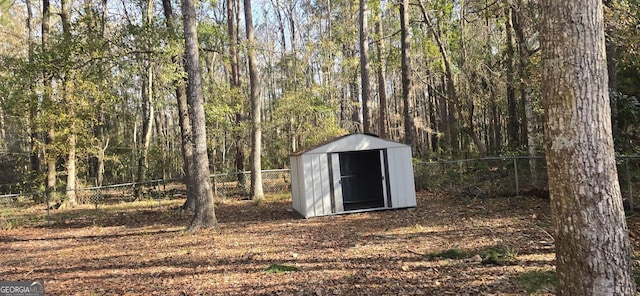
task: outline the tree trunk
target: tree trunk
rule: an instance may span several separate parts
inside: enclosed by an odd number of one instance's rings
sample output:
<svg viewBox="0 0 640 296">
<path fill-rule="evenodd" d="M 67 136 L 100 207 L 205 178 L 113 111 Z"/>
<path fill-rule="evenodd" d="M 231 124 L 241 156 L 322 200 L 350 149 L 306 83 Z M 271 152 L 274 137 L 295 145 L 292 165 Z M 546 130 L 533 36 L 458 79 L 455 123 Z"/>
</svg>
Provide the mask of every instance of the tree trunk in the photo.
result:
<svg viewBox="0 0 640 296">
<path fill-rule="evenodd" d="M 607 21 L 605 17 L 605 44 L 607 61 L 608 83 L 609 92 L 617 92 L 617 74 L 616 70 L 617 56 L 616 46 L 614 42 L 614 37 L 615 31 L 611 21 Z M 614 135 L 617 133 L 618 126 L 617 113 L 618 115 L 617 101 L 610 96 L 611 101 L 610 102 L 612 118 L 612 131 Z M 613 4 L 612 0 L 604 0 L 605 9 L 610 12 Z"/>
<path fill-rule="evenodd" d="M 195 213 L 188 229 L 192 231 L 202 228 L 216 228 L 218 223 L 215 213 L 213 193 L 209 173 L 209 158 L 207 152 L 206 125 L 205 122 L 204 101 L 202 89 L 202 80 L 198 47 L 198 39 L 197 34 L 195 5 L 193 0 L 182 0 L 183 25 L 184 29 L 185 46 L 186 66 L 188 77 L 188 100 L 193 119 L 192 123 L 194 146 L 194 169 L 192 173 L 195 199 Z"/>
<path fill-rule="evenodd" d="M 55 148 L 55 132 L 53 128 L 53 123 L 52 122 L 45 138 L 45 154 L 47 165 L 46 181 L 45 188 L 47 201 L 56 201 L 56 168 L 57 154 Z M 47 53 L 50 24 L 50 17 L 51 13 L 49 0 L 43 0 L 42 37 L 42 51 Z M 42 104 L 49 107 L 53 104 L 52 99 L 52 79 L 47 69 L 43 69 L 43 77 L 44 83 L 43 100 Z"/>
<path fill-rule="evenodd" d="M 522 11 L 523 7 L 522 0 L 517 0 L 517 6 L 512 6 L 512 22 L 518 48 L 519 57 L 518 70 L 520 83 L 519 86 L 520 100 L 524 102 L 525 112 L 526 133 L 528 153 L 531 157 L 529 160 L 531 180 L 533 187 L 537 187 L 538 183 L 537 162 L 535 158 L 537 151 L 536 134 L 537 118 L 534 112 L 533 99 L 528 86 L 529 77 L 528 68 L 530 55 L 524 34 L 523 26 Z"/>
<path fill-rule="evenodd" d="M 146 178 L 146 174 L 148 167 L 148 152 L 150 145 L 153 130 L 154 112 L 154 108 L 152 104 L 152 92 L 153 74 L 151 68 L 151 62 L 145 70 L 146 72 L 143 76 L 144 79 L 142 88 L 143 88 L 142 94 L 143 100 L 142 108 L 143 120 L 141 144 L 140 154 L 138 159 L 136 179 L 135 196 L 137 198 L 142 198 L 142 192 L 140 183 L 144 182 Z"/>
<path fill-rule="evenodd" d="M 413 114 L 413 101 L 411 98 L 412 85 L 411 76 L 411 70 L 409 32 L 409 0 L 403 0 L 400 4 L 401 41 L 401 65 L 402 87 L 402 99 L 404 107 L 403 113 L 404 123 L 404 143 L 415 149 L 415 130 Z"/>
<path fill-rule="evenodd" d="M 66 194 L 65 207 L 74 207 L 78 205 L 76 194 L 76 181 L 77 177 L 76 162 L 76 147 L 77 137 L 75 133 L 75 123 L 70 128 L 69 135 L 67 141 L 68 149 L 66 166 L 67 166 Z"/>
<path fill-rule="evenodd" d="M 191 122 L 189 115 L 186 88 L 186 82 L 182 79 L 173 79 L 172 83 L 175 90 L 177 102 L 178 118 L 181 134 L 181 150 L 183 158 L 184 181 L 186 188 L 186 199 L 181 209 L 184 211 L 194 211 L 196 200 L 193 177 L 193 173 L 195 168 L 194 161 L 193 143 Z M 170 32 L 174 32 L 175 21 L 170 0 L 163 0 L 163 8 L 166 21 L 166 25 Z M 176 69 L 184 68 L 181 57 L 174 54 L 171 58 L 172 62 L 176 67 Z M 176 34 L 172 34 L 171 38 L 177 38 Z"/>
<path fill-rule="evenodd" d="M 545 141 L 552 214 L 555 230 L 556 245 L 557 295 L 636 295 L 631 270 L 631 253 L 615 161 L 607 83 L 607 69 L 605 53 L 602 0 L 569 0 L 565 1 L 543 0 L 541 4 L 541 39 L 542 61 L 542 91 L 545 113 Z"/>
<path fill-rule="evenodd" d="M 142 82 L 142 113 L 143 119 L 141 145 L 140 155 L 138 157 L 138 161 L 136 178 L 135 195 L 136 198 L 142 198 L 142 188 L 140 184 L 145 181 L 146 175 L 148 168 L 148 152 L 153 132 L 154 108 L 152 103 L 153 93 L 153 64 L 151 61 L 151 53 L 146 53 L 144 56 L 146 57 L 146 61 L 142 61 L 142 63 L 146 63 L 144 69 L 141 68 L 143 81 Z M 150 26 L 153 21 L 153 0 L 147 0 L 147 7 L 144 13 L 146 24 Z M 150 42 L 147 42 L 147 50 L 151 50 Z"/>
<path fill-rule="evenodd" d="M 385 69 L 386 61 L 384 57 L 385 46 L 382 39 L 383 31 L 382 22 L 382 18 L 381 7 L 376 24 L 376 32 L 377 36 L 376 47 L 378 53 L 379 61 L 377 71 L 378 94 L 379 96 L 379 136 L 384 139 L 388 138 L 387 131 L 387 125 L 388 121 L 387 116 L 387 101 L 386 90 Z"/>
<path fill-rule="evenodd" d="M 227 28 L 230 41 L 229 48 L 230 64 L 231 72 L 229 77 L 231 88 L 231 94 L 239 101 L 239 105 L 242 106 L 242 98 L 240 97 L 241 89 L 239 74 L 237 43 L 238 37 L 236 31 L 236 15 L 237 11 L 236 0 L 227 0 Z M 237 127 L 234 131 L 235 147 L 235 164 L 237 173 L 238 189 L 240 189 L 242 195 L 246 195 L 246 178 L 244 173 L 245 169 L 245 152 L 244 129 L 241 127 L 245 119 L 243 108 L 239 106 L 239 110 L 235 113 L 235 119 Z"/>
<path fill-rule="evenodd" d="M 363 131 L 362 126 L 361 114 L 361 109 L 359 97 L 360 93 L 358 83 L 357 74 L 354 75 L 349 85 L 351 104 L 351 119 L 353 128 L 351 129 L 355 133 L 359 133 Z"/>
<path fill-rule="evenodd" d="M 29 87 L 31 92 L 31 97 L 29 109 L 29 123 L 30 135 L 29 142 L 30 158 L 29 157 L 30 164 L 30 174 L 31 172 L 30 180 L 35 180 L 30 184 L 31 190 L 36 190 L 38 185 L 34 184 L 41 172 L 41 161 L 39 147 L 38 143 L 40 135 L 40 128 L 37 123 L 38 119 L 39 107 L 38 98 L 35 92 L 35 82 L 31 82 Z M 27 15 L 26 24 L 28 32 L 28 56 L 29 64 L 33 64 L 34 60 L 34 54 L 35 46 L 33 40 L 34 35 L 32 26 L 33 14 L 30 0 L 25 0 L 25 4 L 27 11 Z M 41 195 L 36 194 L 34 196 L 34 200 L 37 204 L 43 201 Z"/>
<path fill-rule="evenodd" d="M 76 189 L 76 177 L 77 173 L 76 168 L 76 146 L 77 138 L 74 121 L 75 119 L 75 114 L 74 103 L 71 99 L 68 92 L 69 81 L 71 78 L 68 73 L 64 73 L 62 80 L 62 90 L 61 88 L 62 100 L 67 108 L 67 115 L 69 116 L 70 120 L 69 128 L 67 138 L 67 156 L 66 167 L 67 173 L 66 188 L 65 192 L 66 198 L 62 205 L 64 207 L 73 207 L 77 206 Z M 63 31 L 63 38 L 65 42 L 69 42 L 71 37 L 70 26 L 69 5 L 68 0 L 61 0 L 61 19 Z"/>
<path fill-rule="evenodd" d="M 245 22 L 248 45 L 248 50 L 250 89 L 252 132 L 251 158 L 252 162 L 251 173 L 251 199 L 260 199 L 264 198 L 261 170 L 262 133 L 261 120 L 261 109 L 259 89 L 259 80 L 257 68 L 257 61 L 255 55 L 255 41 L 253 27 L 251 4 L 251 0 L 244 0 L 244 6 Z"/>
<path fill-rule="evenodd" d="M 460 146 L 459 133 L 459 125 L 458 121 L 461 120 L 460 109 L 460 104 L 454 81 L 451 63 L 448 53 L 442 41 L 440 31 L 433 25 L 422 1 L 423 0 L 419 0 L 419 5 L 423 18 L 433 35 L 444 63 L 445 69 L 445 84 L 448 101 L 447 116 L 448 118 L 447 122 L 452 156 L 455 158 L 458 154 Z"/>
<path fill-rule="evenodd" d="M 104 147 L 98 147 L 97 163 L 97 167 L 96 171 L 97 175 L 96 180 L 96 186 L 102 186 L 104 181 L 104 174 L 105 168 L 104 164 L 106 148 L 107 150 L 109 143 L 109 138 L 105 137 L 103 132 L 102 131 L 100 138 L 100 143 L 104 143 Z M 102 127 L 99 128 L 102 129 Z"/>
<path fill-rule="evenodd" d="M 362 98 L 363 130 L 364 133 L 371 133 L 371 116 L 369 107 L 370 95 L 370 76 L 369 53 L 369 48 L 368 44 L 369 40 L 368 17 L 367 18 L 368 10 L 367 0 L 360 0 L 359 8 L 360 22 L 360 31 L 359 38 L 360 48 L 361 90 Z"/>
<path fill-rule="evenodd" d="M 507 7 L 507 20 L 505 21 L 506 41 L 506 90 L 508 117 L 508 126 L 509 144 L 510 148 L 514 149 L 519 147 L 519 132 L 518 111 L 515 92 L 514 63 L 515 50 L 513 44 L 511 9 Z"/>
</svg>

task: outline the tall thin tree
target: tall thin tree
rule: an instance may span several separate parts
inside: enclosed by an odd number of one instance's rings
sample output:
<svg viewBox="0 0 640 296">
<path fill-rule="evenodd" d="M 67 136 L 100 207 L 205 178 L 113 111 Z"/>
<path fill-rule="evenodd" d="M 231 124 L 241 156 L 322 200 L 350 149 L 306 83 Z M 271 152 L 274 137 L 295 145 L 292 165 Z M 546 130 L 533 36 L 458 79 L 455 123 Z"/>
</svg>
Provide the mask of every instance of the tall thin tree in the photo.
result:
<svg viewBox="0 0 640 296">
<path fill-rule="evenodd" d="M 363 124 L 363 133 L 371 133 L 371 117 L 369 105 L 371 89 L 370 84 L 369 46 L 368 11 L 368 0 L 360 0 L 359 8 L 360 22 L 360 27 L 359 42 L 360 48 L 361 92 Z"/>
<path fill-rule="evenodd" d="M 71 72 L 65 70 L 64 77 L 62 77 L 62 87 L 61 91 L 62 95 L 62 99 L 67 109 L 67 113 L 70 122 L 68 126 L 67 143 L 67 156 L 66 167 L 67 171 L 66 190 L 66 201 L 62 204 L 66 207 L 73 207 L 77 206 L 76 189 L 77 170 L 76 165 L 77 135 L 75 120 L 75 109 L 73 99 L 71 98 L 69 86 L 71 78 Z M 63 41 L 68 44 L 71 40 L 70 5 L 69 0 L 61 0 L 61 19 L 63 31 Z"/>
<path fill-rule="evenodd" d="M 259 89 L 259 80 L 257 68 L 257 62 L 255 54 L 255 40 L 251 4 L 251 0 L 244 0 L 244 9 L 246 32 L 248 45 L 247 52 L 249 63 L 249 67 L 250 89 L 252 134 L 251 153 L 252 166 L 251 169 L 251 199 L 260 199 L 264 197 L 261 170 L 262 131 L 261 122 L 261 109 Z"/>
<path fill-rule="evenodd" d="M 47 167 L 45 189 L 47 202 L 55 200 L 56 192 L 57 175 L 56 170 L 57 153 L 55 147 L 55 131 L 52 124 L 50 124 L 45 137 L 45 155 Z M 43 0 L 42 5 L 42 29 L 41 33 L 42 47 L 42 52 L 46 53 L 48 49 L 48 43 L 50 31 L 50 21 L 51 15 L 50 0 Z M 43 74 L 44 88 L 42 102 L 43 109 L 52 107 L 53 103 L 52 92 L 52 78 L 50 72 L 47 68 L 49 66 L 48 63 L 43 66 Z"/>
<path fill-rule="evenodd" d="M 231 91 L 231 95 L 236 99 L 241 100 L 240 96 L 241 88 L 239 73 L 238 56 L 237 44 L 238 38 L 236 29 L 238 4 L 236 0 L 227 0 L 227 29 L 229 40 L 229 46 L 230 74 L 229 78 Z M 238 187 L 245 195 L 246 182 L 245 173 L 245 147 L 244 130 L 242 125 L 245 120 L 243 105 L 241 101 L 235 115 L 236 127 L 235 132 L 235 162 L 238 179 Z"/>
<path fill-rule="evenodd" d="M 414 148 L 415 148 L 415 127 L 413 113 L 414 105 L 411 96 L 412 91 L 411 70 L 410 50 L 409 33 L 409 10 L 410 0 L 402 0 L 399 6 L 401 30 L 401 65 L 402 87 L 402 99 L 404 107 L 403 118 L 404 116 L 404 143 Z"/>
<path fill-rule="evenodd" d="M 151 46 L 151 40 L 146 40 L 146 52 L 142 55 L 145 60 L 141 62 L 141 70 L 143 79 L 142 82 L 142 114 L 143 126 L 142 124 L 141 150 L 138 159 L 138 164 L 136 178 L 137 185 L 135 191 L 136 198 L 142 197 L 142 189 L 139 183 L 144 182 L 148 168 L 148 153 L 153 132 L 154 108 L 152 101 L 154 94 L 153 88 L 154 76 L 154 64 L 152 61 Z M 144 10 L 144 26 L 146 30 L 150 30 L 153 25 L 154 13 L 154 0 L 147 0 L 147 6 Z"/>
<path fill-rule="evenodd" d="M 387 104 L 386 85 L 385 68 L 386 64 L 385 53 L 385 45 L 383 42 L 382 7 L 382 1 L 380 1 L 376 23 L 375 33 L 377 34 L 376 49 L 378 56 L 378 62 L 376 71 L 378 88 L 379 104 L 379 136 L 382 138 L 387 138 L 387 125 L 388 121 L 387 116 Z"/>
</svg>

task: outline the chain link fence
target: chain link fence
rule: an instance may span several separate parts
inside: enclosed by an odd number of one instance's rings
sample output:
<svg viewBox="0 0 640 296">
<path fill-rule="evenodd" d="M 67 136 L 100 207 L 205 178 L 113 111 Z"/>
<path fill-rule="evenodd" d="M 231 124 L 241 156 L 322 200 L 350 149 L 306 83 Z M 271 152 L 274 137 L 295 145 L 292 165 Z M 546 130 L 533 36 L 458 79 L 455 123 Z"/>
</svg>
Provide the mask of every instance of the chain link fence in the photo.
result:
<svg viewBox="0 0 640 296">
<path fill-rule="evenodd" d="M 416 190 L 444 191 L 456 195 L 470 197 L 491 197 L 529 195 L 548 197 L 548 182 L 544 157 L 523 157 L 500 157 L 451 161 L 421 162 L 414 163 Z M 182 179 L 158 179 L 145 182 L 81 188 L 75 190 L 78 203 L 96 205 L 120 203 L 143 199 L 156 202 L 160 207 L 163 199 L 186 198 L 186 192 Z M 617 158 L 619 179 L 622 195 L 626 206 L 633 208 L 639 204 L 634 198 L 640 191 L 640 156 L 624 156 Z M 215 195 L 224 198 L 232 196 L 247 196 L 250 189 L 250 171 L 211 175 L 211 179 Z M 263 190 L 265 194 L 278 194 L 290 192 L 290 171 L 286 169 L 262 171 Z M 8 208 L 22 201 L 39 199 L 44 200 L 44 192 L 31 192 L 0 195 L 0 207 Z M 47 204 L 47 210 L 59 207 L 59 203 L 55 200 Z M 65 192 L 57 192 L 59 196 Z"/>
<path fill-rule="evenodd" d="M 414 164 L 416 188 L 435 191 L 446 191 L 457 195 L 473 197 L 490 197 L 528 195 L 543 197 L 548 197 L 548 181 L 545 157 L 539 156 L 533 157 L 527 156 L 519 156 L 515 157 L 499 157 L 450 161 L 427 162 L 418 162 Z M 633 208 L 638 205 L 635 197 L 640 191 L 640 156 L 621 156 L 616 158 L 620 186 L 623 199 L 627 208 Z"/>
<path fill-rule="evenodd" d="M 133 201 L 139 199 L 149 199 L 160 200 L 166 198 L 172 199 L 186 197 L 185 187 L 182 179 L 158 179 L 137 183 L 128 183 L 95 187 L 87 187 L 74 190 L 79 204 L 108 204 Z M 249 171 L 210 175 L 215 196 L 226 197 L 237 195 L 247 195 L 250 190 L 251 180 L 251 175 Z M 263 191 L 267 194 L 288 192 L 290 188 L 290 175 L 288 169 L 280 169 L 276 170 L 262 170 Z M 26 198 L 35 199 L 34 197 L 44 196 L 45 191 L 37 191 L 0 195 L 0 205 L 13 201 Z M 56 194 L 61 195 L 67 191 L 57 191 Z"/>
</svg>

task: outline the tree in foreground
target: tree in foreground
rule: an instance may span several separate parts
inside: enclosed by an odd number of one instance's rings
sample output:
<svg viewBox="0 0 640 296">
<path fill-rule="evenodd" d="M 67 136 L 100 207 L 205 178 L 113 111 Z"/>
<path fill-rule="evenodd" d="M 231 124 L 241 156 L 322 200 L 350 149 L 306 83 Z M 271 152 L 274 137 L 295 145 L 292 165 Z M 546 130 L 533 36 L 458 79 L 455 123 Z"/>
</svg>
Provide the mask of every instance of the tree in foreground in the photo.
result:
<svg viewBox="0 0 640 296">
<path fill-rule="evenodd" d="M 557 295 L 635 295 L 634 283 L 632 279 L 630 246 L 615 162 L 608 95 L 602 0 L 569 0 L 565 1 L 543 0 L 541 4 L 542 27 L 541 31 L 542 69 L 543 77 L 542 86 L 545 111 L 545 141 L 551 203 L 556 242 L 556 264 L 558 280 Z"/>
<path fill-rule="evenodd" d="M 212 188 L 209 176 L 209 160 L 207 152 L 207 147 L 204 104 L 202 89 L 202 81 L 199 57 L 195 5 L 193 0 L 182 0 L 182 6 L 185 46 L 185 52 L 186 66 L 188 77 L 188 101 L 191 112 L 192 123 L 192 132 L 194 144 L 194 170 L 191 174 L 193 182 L 193 193 L 195 196 L 195 213 L 188 230 L 193 231 L 202 228 L 213 228 L 217 226 L 217 220 L 215 215 Z"/>
</svg>

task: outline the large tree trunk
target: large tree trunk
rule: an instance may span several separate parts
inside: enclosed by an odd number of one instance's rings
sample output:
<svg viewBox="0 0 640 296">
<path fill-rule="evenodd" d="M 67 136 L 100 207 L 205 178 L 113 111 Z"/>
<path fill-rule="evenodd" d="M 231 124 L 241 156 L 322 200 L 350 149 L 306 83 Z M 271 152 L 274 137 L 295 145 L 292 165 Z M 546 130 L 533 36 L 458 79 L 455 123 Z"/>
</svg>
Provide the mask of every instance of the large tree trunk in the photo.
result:
<svg viewBox="0 0 640 296">
<path fill-rule="evenodd" d="M 369 107 L 370 95 L 370 76 L 369 53 L 369 48 L 368 44 L 369 40 L 368 17 L 367 18 L 368 9 L 367 0 L 360 0 L 359 8 L 360 22 L 360 31 L 359 38 L 360 48 L 361 90 L 362 98 L 361 96 L 362 104 L 363 126 L 363 133 L 371 133 L 371 116 Z"/>
<path fill-rule="evenodd" d="M 193 172 L 195 168 L 194 161 L 193 143 L 191 121 L 189 117 L 186 87 L 186 82 L 182 79 L 173 79 L 172 82 L 176 94 L 178 114 L 178 118 L 181 134 L 181 150 L 183 158 L 184 181 L 186 188 L 186 200 L 182 207 L 182 211 L 195 211 L 196 197 L 194 189 Z M 163 0 L 163 8 L 166 21 L 166 25 L 170 32 L 174 32 L 175 20 L 170 0 Z M 184 68 L 181 57 L 174 54 L 171 58 L 173 64 L 179 69 Z M 174 34 L 173 38 L 178 38 Z"/>
<path fill-rule="evenodd" d="M 552 214 L 555 229 L 556 247 L 556 267 L 558 279 L 557 295 L 635 295 L 635 290 L 631 270 L 631 251 L 617 174 L 612 136 L 607 80 L 602 4 L 602 0 L 543 0 L 541 4 L 541 39 L 542 61 L 542 92 L 545 110 L 545 141 Z"/>
<path fill-rule="evenodd" d="M 251 175 L 251 199 L 261 199 L 264 197 L 261 170 L 262 135 L 261 118 L 261 109 L 259 89 L 259 80 L 257 68 L 257 62 L 254 51 L 255 43 L 251 6 L 251 0 L 244 0 L 244 6 L 245 22 L 248 45 L 249 74 L 250 82 L 250 89 L 252 132 L 251 159 L 252 160 Z"/>
<path fill-rule="evenodd" d="M 198 49 L 198 39 L 197 34 L 195 5 L 193 0 L 182 0 L 183 25 L 184 29 L 185 46 L 186 66 L 188 77 L 188 100 L 193 119 L 192 123 L 194 146 L 194 170 L 192 175 L 194 183 L 194 193 L 196 197 L 195 208 L 195 213 L 188 229 L 192 231 L 202 228 L 216 228 L 218 223 L 215 213 L 213 193 L 209 173 L 209 158 L 207 152 L 206 125 L 205 122 L 204 101 L 202 89 L 202 79 L 200 67 L 200 61 Z"/>
<path fill-rule="evenodd" d="M 409 0 L 403 0 L 400 4 L 401 43 L 401 65 L 402 87 L 402 99 L 404 107 L 403 115 L 404 121 L 404 142 L 415 150 L 415 130 L 413 114 L 414 105 L 411 96 L 412 89 L 411 70 L 409 33 Z"/>
</svg>

